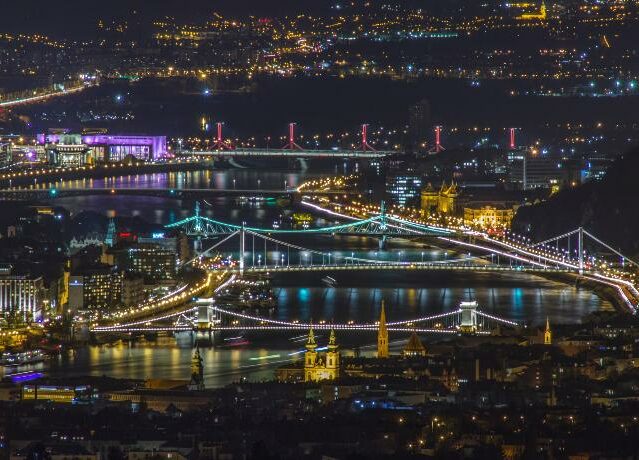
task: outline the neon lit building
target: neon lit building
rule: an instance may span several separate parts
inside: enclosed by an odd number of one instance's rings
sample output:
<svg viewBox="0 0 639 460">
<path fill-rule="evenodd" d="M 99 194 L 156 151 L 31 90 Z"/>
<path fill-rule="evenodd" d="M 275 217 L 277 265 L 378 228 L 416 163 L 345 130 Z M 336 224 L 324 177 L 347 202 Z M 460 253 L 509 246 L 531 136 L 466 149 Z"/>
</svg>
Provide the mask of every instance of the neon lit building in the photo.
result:
<svg viewBox="0 0 639 460">
<path fill-rule="evenodd" d="M 129 156 L 143 161 L 152 160 L 164 157 L 168 152 L 166 136 L 126 135 L 98 134 L 87 134 L 79 136 L 81 139 L 80 143 L 91 150 L 96 161 L 105 162 L 118 162 Z M 37 137 L 38 144 L 45 145 L 52 145 L 61 144 L 68 134 L 51 133 L 53 134 L 39 134 Z"/>
</svg>

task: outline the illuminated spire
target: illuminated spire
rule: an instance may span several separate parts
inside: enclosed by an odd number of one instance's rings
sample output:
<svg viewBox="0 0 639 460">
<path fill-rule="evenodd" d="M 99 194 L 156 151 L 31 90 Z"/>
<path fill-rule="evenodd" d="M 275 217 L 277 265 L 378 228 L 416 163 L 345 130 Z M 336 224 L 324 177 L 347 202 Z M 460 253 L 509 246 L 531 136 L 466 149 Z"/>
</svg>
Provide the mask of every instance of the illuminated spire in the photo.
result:
<svg viewBox="0 0 639 460">
<path fill-rule="evenodd" d="M 544 334 L 544 344 L 547 345 L 551 345 L 552 343 L 552 332 L 550 328 L 549 319 L 547 316 L 546 323 L 546 328 Z"/>
<path fill-rule="evenodd" d="M 334 329 L 331 329 L 329 338 L 328 347 L 328 351 L 332 352 L 336 351 L 338 346 L 336 342 L 336 337 Z"/>
<path fill-rule="evenodd" d="M 378 328 L 378 337 L 377 354 L 378 358 L 388 358 L 389 354 L 388 336 L 387 323 L 386 325 L 385 305 L 383 299 L 382 301 L 381 310 L 379 323 Z"/>
<path fill-rule="evenodd" d="M 317 344 L 315 340 L 313 328 L 311 323 L 311 326 L 309 330 L 308 339 L 306 345 L 306 349 L 310 351 L 314 351 L 317 347 Z"/>
</svg>

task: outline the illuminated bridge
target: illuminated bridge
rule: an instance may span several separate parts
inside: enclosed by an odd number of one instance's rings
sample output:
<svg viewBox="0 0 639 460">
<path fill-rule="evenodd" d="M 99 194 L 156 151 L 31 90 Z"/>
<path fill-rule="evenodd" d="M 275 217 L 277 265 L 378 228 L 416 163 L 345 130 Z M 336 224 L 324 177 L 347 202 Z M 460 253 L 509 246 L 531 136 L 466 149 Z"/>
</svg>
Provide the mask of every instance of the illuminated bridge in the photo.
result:
<svg viewBox="0 0 639 460">
<path fill-rule="evenodd" d="M 311 271 L 334 270 L 430 270 L 564 272 L 577 275 L 580 279 L 612 288 L 624 306 L 634 313 L 639 303 L 639 292 L 633 282 L 631 268 L 636 269 L 639 265 L 584 229 L 580 228 L 554 238 L 535 244 L 523 239 L 496 238 L 484 233 L 458 228 L 446 228 L 417 222 L 386 214 L 382 205 L 380 214 L 364 219 L 357 219 L 347 216 L 351 220 L 342 224 L 304 229 L 258 228 L 218 221 L 201 215 L 197 206 L 195 215 L 166 226 L 172 229 L 180 229 L 197 240 L 224 236 L 224 244 L 232 244 L 238 262 L 235 270 L 242 274 L 246 271 Z M 397 260 L 390 261 L 380 258 L 362 258 L 339 251 L 320 251 L 282 240 L 287 235 L 295 236 L 312 235 L 358 235 L 377 238 L 383 250 L 387 238 L 435 238 L 439 243 L 481 255 L 440 261 L 409 260 L 407 252 L 403 258 L 400 251 Z M 202 257 L 222 243 L 218 242 L 215 246 L 201 253 Z"/>
<path fill-rule="evenodd" d="M 639 292 L 628 273 L 639 265 L 582 228 L 536 244 L 518 238 L 495 238 L 480 232 L 431 226 L 384 214 L 382 205 L 382 213 L 367 219 L 354 219 L 343 224 L 310 229 L 266 229 L 221 222 L 201 216 L 197 207 L 195 215 L 166 227 L 181 229 L 201 242 L 200 238 L 218 238 L 214 245 L 201 252 L 189 262 L 199 261 L 205 264 L 207 254 L 221 250 L 226 244 L 237 255 L 226 268 L 215 267 L 209 273 L 209 280 L 215 275 L 215 293 L 246 272 L 270 272 L 303 271 L 329 272 L 343 270 L 447 270 L 453 272 L 500 272 L 563 273 L 610 290 L 619 300 L 619 305 L 636 314 L 639 298 Z M 198 329 L 211 330 L 283 330 L 308 328 L 310 324 L 274 320 L 257 316 L 241 317 L 239 313 L 221 307 L 213 302 L 202 308 L 192 304 L 188 295 L 182 301 L 172 296 L 159 304 L 94 324 L 92 330 L 96 332 L 174 331 Z M 385 260 L 375 258 L 364 258 L 338 251 L 324 252 L 282 240 L 287 235 L 333 235 L 337 234 L 370 236 L 384 241 L 385 237 L 412 238 L 431 237 L 437 241 L 463 250 L 465 254 L 456 258 L 437 261 L 409 260 L 407 254 L 397 253 L 397 260 Z M 440 317 L 426 317 L 391 325 L 399 330 L 415 330 L 422 332 L 454 333 L 460 325 L 454 314 L 462 314 L 458 311 L 445 314 L 451 323 L 433 322 Z M 375 324 L 360 324 L 332 325 L 337 329 L 364 331 L 374 329 Z M 198 325 L 193 323 L 193 313 L 197 311 Z M 478 318 L 486 318 L 485 314 L 477 311 Z M 597 245 L 604 249 L 595 253 Z M 480 255 L 472 256 L 466 250 Z M 175 295 L 186 296 L 183 291 Z M 321 329 L 323 325 L 313 325 Z"/>
<path fill-rule="evenodd" d="M 351 321 L 347 323 L 331 323 L 323 322 L 315 323 L 275 319 L 270 317 L 253 315 L 217 306 L 215 299 L 200 299 L 184 310 L 161 316 L 151 321 L 133 321 L 114 325 L 93 327 L 92 332 L 105 333 L 188 332 L 192 331 L 207 332 L 223 331 L 246 332 L 273 331 L 293 331 L 313 329 L 320 330 L 334 329 L 338 331 L 361 332 L 376 332 L 379 326 L 378 322 L 357 324 Z M 516 322 L 485 313 L 479 310 L 476 302 L 462 302 L 457 310 L 449 312 L 404 320 L 387 322 L 388 331 L 439 334 L 456 334 L 460 333 L 479 334 L 488 334 L 497 327 L 501 326 L 513 328 L 521 327 Z"/>
<path fill-rule="evenodd" d="M 226 150 L 219 149 L 207 150 L 196 150 L 182 151 L 181 156 L 189 157 L 226 158 L 285 158 L 308 159 L 364 159 L 373 160 L 382 159 L 398 153 L 394 151 L 368 150 L 339 150 L 287 149 L 281 149 L 237 148 Z"/>
</svg>

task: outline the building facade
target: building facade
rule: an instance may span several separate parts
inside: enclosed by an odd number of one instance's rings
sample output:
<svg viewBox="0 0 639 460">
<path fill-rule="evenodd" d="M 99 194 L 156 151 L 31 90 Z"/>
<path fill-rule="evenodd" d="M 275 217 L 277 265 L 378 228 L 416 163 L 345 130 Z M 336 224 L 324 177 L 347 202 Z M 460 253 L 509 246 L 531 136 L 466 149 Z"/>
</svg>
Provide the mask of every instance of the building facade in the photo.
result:
<svg viewBox="0 0 639 460">
<path fill-rule="evenodd" d="M 404 206 L 408 204 L 412 201 L 418 199 L 422 185 L 422 177 L 415 175 L 394 175 L 387 178 L 386 185 L 386 193 L 389 199 L 392 203 Z"/>
<path fill-rule="evenodd" d="M 435 190 L 430 183 L 420 191 L 420 207 L 425 213 L 432 214 L 436 214 L 451 215 L 456 213 L 457 207 L 457 200 L 459 196 L 459 189 L 456 183 L 452 182 L 448 186 L 444 181 L 439 190 Z"/>
<path fill-rule="evenodd" d="M 4 265 L 0 267 L 0 311 L 5 319 L 10 314 L 15 315 L 23 321 L 37 321 L 42 319 L 43 315 L 43 304 L 45 293 L 43 278 L 39 276 L 22 275 L 14 274 L 12 265 Z"/>
<path fill-rule="evenodd" d="M 304 382 L 314 382 L 322 380 L 333 380 L 339 377 L 340 367 L 340 356 L 334 330 L 331 330 L 327 350 L 323 358 L 317 350 L 317 345 L 312 327 L 309 331 L 308 339 L 306 345 L 304 368 Z"/>
<path fill-rule="evenodd" d="M 121 304 L 123 272 L 114 267 L 106 266 L 96 268 L 86 269 L 79 273 L 71 275 L 69 281 L 69 307 L 72 311 L 83 310 L 107 310 L 112 308 Z"/>
<path fill-rule="evenodd" d="M 495 206 L 485 205 L 486 206 L 474 207 L 464 207 L 464 224 L 469 226 L 478 227 L 484 229 L 497 228 L 506 229 L 510 228 L 515 213 L 515 209 L 506 207 L 500 208 Z"/>
</svg>

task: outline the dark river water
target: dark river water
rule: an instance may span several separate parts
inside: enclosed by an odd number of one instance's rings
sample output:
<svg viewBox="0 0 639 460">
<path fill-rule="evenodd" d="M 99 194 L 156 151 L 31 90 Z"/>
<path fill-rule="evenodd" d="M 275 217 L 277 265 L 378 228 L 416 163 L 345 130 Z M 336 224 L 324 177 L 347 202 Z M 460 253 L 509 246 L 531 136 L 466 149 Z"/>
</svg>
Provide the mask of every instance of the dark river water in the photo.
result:
<svg viewBox="0 0 639 460">
<path fill-rule="evenodd" d="M 465 273 L 461 274 L 432 272 L 392 273 L 330 272 L 338 283 L 336 288 L 325 288 L 320 279 L 328 273 L 305 273 L 278 275 L 273 279 L 273 288 L 278 300 L 278 308 L 273 314 L 277 319 L 306 321 L 369 322 L 377 320 L 381 299 L 385 301 L 389 320 L 406 319 L 454 310 L 462 300 L 477 300 L 482 311 L 536 326 L 542 324 L 547 317 L 554 323 L 573 323 L 595 310 L 612 309 L 611 304 L 589 291 L 524 273 Z M 188 379 L 193 342 L 189 334 L 176 338 L 163 338 L 153 343 L 127 343 L 109 346 L 92 346 L 64 353 L 50 362 L 37 366 L 52 375 L 106 375 L 114 377 Z M 201 350 L 204 361 L 206 384 L 211 387 L 224 385 L 243 377 L 256 380 L 272 378 L 275 366 L 298 358 L 303 342 L 295 341 L 301 333 L 290 332 L 276 335 L 248 337 L 251 345 L 237 348 L 212 347 Z M 114 179 L 72 182 L 65 186 L 110 187 L 172 187 L 251 188 L 255 187 L 274 188 L 297 185 L 310 175 L 287 172 L 258 172 L 254 170 L 226 170 L 132 176 Z M 88 209 L 103 213 L 114 209 L 119 216 L 137 216 L 156 224 L 165 224 L 189 216 L 193 206 L 193 201 L 145 197 L 83 196 L 56 199 L 55 203 L 68 209 L 74 214 Z M 340 254 L 392 260 L 440 260 L 447 257 L 464 257 L 421 242 L 391 242 L 388 251 L 378 251 L 375 241 L 364 238 L 343 237 L 339 239 L 315 236 L 295 243 Z M 267 203 L 256 206 L 238 203 L 234 197 L 213 197 L 203 203 L 202 214 L 224 221 L 237 223 L 243 220 L 250 226 L 268 227 L 281 215 L 289 215 L 294 210 Z M 361 332 L 337 337 L 347 354 L 355 346 L 360 347 L 363 354 L 374 353 L 375 334 Z M 406 337 L 399 334 L 390 337 L 398 351 Z M 291 257 L 290 264 L 309 262 Z M 247 250 L 251 252 L 251 243 L 247 242 Z"/>
</svg>

